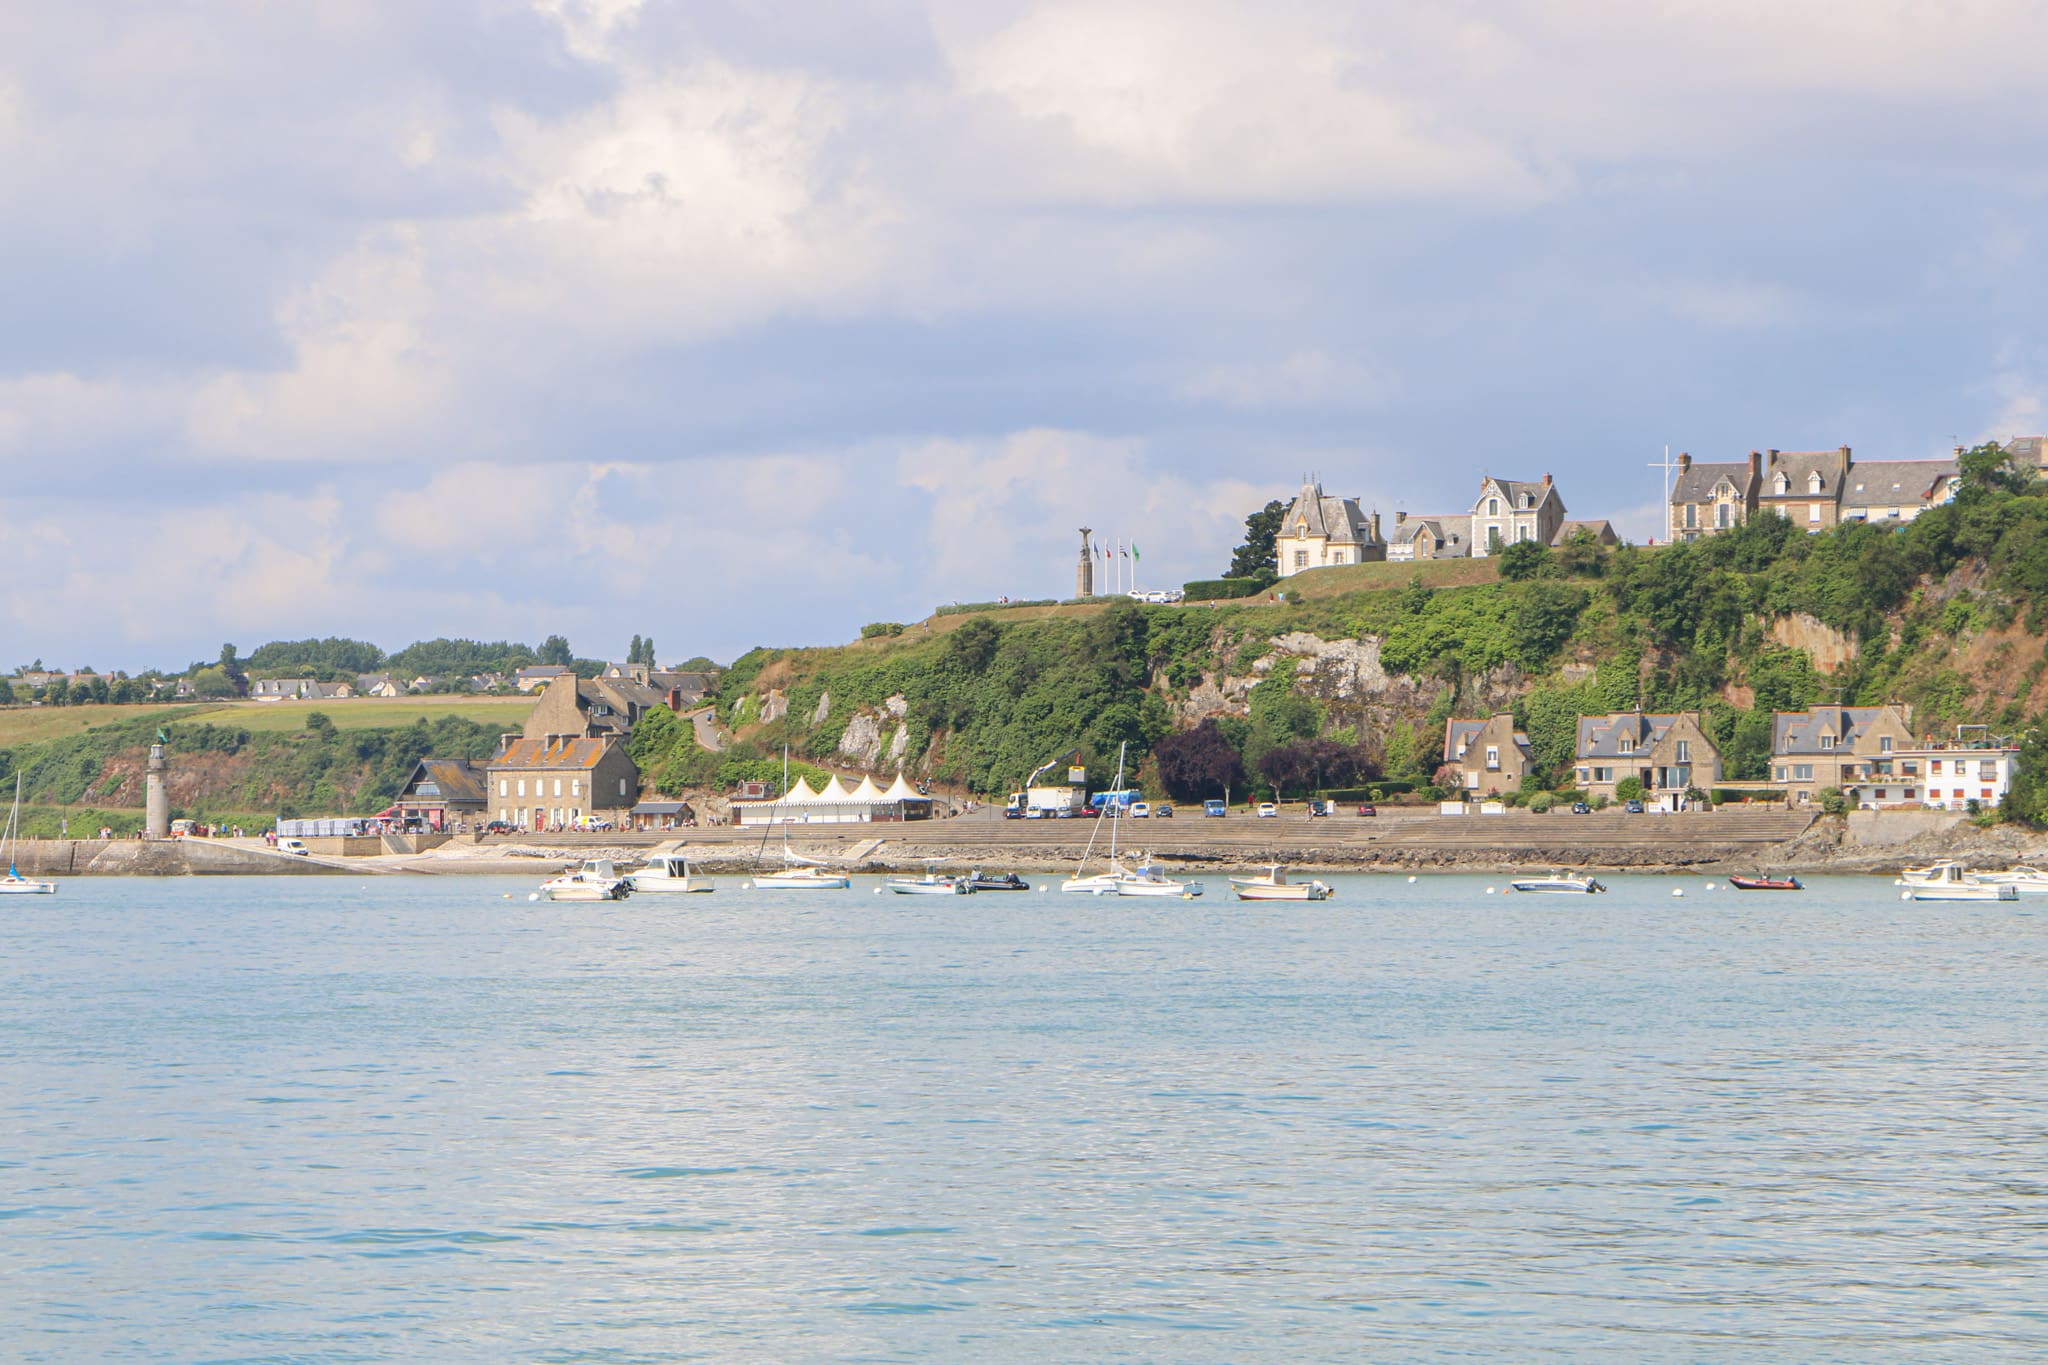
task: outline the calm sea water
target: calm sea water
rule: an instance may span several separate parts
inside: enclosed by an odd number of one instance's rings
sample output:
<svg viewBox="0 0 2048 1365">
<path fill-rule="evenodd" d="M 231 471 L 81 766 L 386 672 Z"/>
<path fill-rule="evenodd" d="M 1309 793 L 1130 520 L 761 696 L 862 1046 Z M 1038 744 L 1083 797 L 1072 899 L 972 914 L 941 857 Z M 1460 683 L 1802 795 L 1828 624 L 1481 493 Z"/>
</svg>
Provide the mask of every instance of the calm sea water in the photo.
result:
<svg viewBox="0 0 2048 1365">
<path fill-rule="evenodd" d="M 0 907 L 0 1356 L 19 1361 L 577 1361 L 2026 1360 L 2048 1355 L 2048 905 L 1902 905 L 1880 880 L 1823 879 L 1803 897 L 1706 891 L 1704 878 L 1612 878 L 1605 898 L 1487 896 L 1488 878 L 1347 877 L 1331 903 L 1259 908 L 1223 899 L 1167 904 L 1019 894 L 950 899 L 738 891 L 584 908 L 528 903 L 529 883 L 479 879 L 81 881 Z"/>
</svg>

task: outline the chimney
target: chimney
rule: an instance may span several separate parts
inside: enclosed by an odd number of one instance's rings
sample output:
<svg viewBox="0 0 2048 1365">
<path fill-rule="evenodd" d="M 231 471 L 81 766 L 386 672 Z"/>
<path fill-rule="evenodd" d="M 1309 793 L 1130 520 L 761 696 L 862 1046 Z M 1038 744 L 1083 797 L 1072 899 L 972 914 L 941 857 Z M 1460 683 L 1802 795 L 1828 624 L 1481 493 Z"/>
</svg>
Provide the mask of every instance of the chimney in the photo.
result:
<svg viewBox="0 0 2048 1365">
<path fill-rule="evenodd" d="M 1552 475 L 1546 472 L 1543 477 L 1543 481 L 1544 486 L 1548 487 L 1552 485 Z"/>
<path fill-rule="evenodd" d="M 1752 480 L 1760 482 L 1761 478 L 1762 456 L 1760 452 L 1752 449 L 1748 457 L 1750 476 Z"/>
<path fill-rule="evenodd" d="M 1679 470 L 1682 472 L 1689 470 L 1692 462 L 1692 457 L 1686 452 L 1681 452 L 1678 457 L 1677 465 Z"/>
<path fill-rule="evenodd" d="M 1381 518 L 1376 509 L 1370 516 L 1371 541 L 1381 542 L 1383 538 L 1381 534 Z"/>
<path fill-rule="evenodd" d="M 1405 523 L 1408 514 L 1403 510 L 1397 510 L 1395 521 L 1396 526 L 1398 527 Z"/>
</svg>

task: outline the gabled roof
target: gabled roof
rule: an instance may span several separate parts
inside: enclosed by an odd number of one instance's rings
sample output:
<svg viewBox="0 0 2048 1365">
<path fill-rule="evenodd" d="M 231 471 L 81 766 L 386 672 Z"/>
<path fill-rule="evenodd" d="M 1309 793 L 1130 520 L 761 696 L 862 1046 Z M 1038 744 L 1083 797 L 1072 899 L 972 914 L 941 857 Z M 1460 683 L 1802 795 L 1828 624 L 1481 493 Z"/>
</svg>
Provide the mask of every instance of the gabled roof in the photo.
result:
<svg viewBox="0 0 2048 1365">
<path fill-rule="evenodd" d="M 1408 516 L 1395 527 L 1391 540 L 1395 544 L 1411 543 L 1425 527 L 1439 544 L 1462 543 L 1464 538 L 1462 531 L 1446 528 L 1468 525 L 1468 514 L 1450 514 L 1446 515 Z"/>
<path fill-rule="evenodd" d="M 1893 710 L 1885 706 L 1854 707 L 1816 706 L 1805 712 L 1779 712 L 1774 716 L 1773 755 L 1815 754 L 1856 749 L 1868 730 Z M 1820 740 L 1830 734 L 1835 740 L 1832 749 L 1822 750 Z M 1905 725 L 1904 716 L 1893 715 L 1901 725 Z"/>
<path fill-rule="evenodd" d="M 1814 496 L 1807 487 L 1809 473 L 1818 472 L 1821 476 L 1820 496 L 1839 497 L 1844 474 L 1850 463 L 1849 454 L 1844 448 L 1822 451 L 1779 451 L 1768 455 L 1761 473 L 1760 497 L 1806 498 Z M 1788 479 L 1787 493 L 1780 495 L 1774 492 L 1776 478 L 1782 472 Z"/>
<path fill-rule="evenodd" d="M 1548 499 L 1558 496 L 1554 482 L 1509 480 L 1486 475 L 1482 481 L 1481 493 L 1474 505 L 1474 515 L 1479 514 L 1477 510 L 1493 492 L 1499 492 L 1506 504 L 1506 510 L 1527 511 L 1539 509 Z"/>
<path fill-rule="evenodd" d="M 525 769 L 592 770 L 612 747 L 605 738 L 590 738 L 521 739 L 511 742 L 489 766 L 493 769 Z"/>
<path fill-rule="evenodd" d="M 1454 761 L 1458 758 L 1460 741 L 1469 750 L 1491 723 L 1491 718 L 1485 719 L 1454 719 L 1447 721 L 1443 755 L 1445 761 Z M 1527 755 L 1531 746 L 1527 733 L 1516 729 L 1513 733 L 1513 743 Z"/>
<path fill-rule="evenodd" d="M 2017 462 L 2039 468 L 2048 468 L 2048 437 L 2039 436 L 2013 437 L 2003 448 Z"/>
<path fill-rule="evenodd" d="M 1679 718 L 1678 714 L 1631 713 L 1581 716 L 1577 733 L 1576 757 L 1582 759 L 1646 755 Z M 1620 745 L 1624 737 L 1633 740 L 1632 748 L 1625 754 Z"/>
<path fill-rule="evenodd" d="M 1590 532 L 1597 539 L 1619 540 L 1608 519 L 1568 520 L 1562 522 L 1551 543 L 1554 547 L 1567 544 L 1576 532 L 1582 530 Z"/>
<path fill-rule="evenodd" d="M 1370 520 L 1361 509 L 1357 499 L 1346 499 L 1327 496 L 1318 482 L 1305 483 L 1280 523 L 1279 534 L 1282 538 L 1301 536 L 1326 538 L 1333 543 L 1374 544 Z"/>
<path fill-rule="evenodd" d="M 1674 504 L 1705 502 L 1712 499 L 1716 486 L 1725 480 L 1736 494 L 1741 495 L 1748 485 L 1750 470 L 1746 461 L 1733 462 L 1694 463 L 1680 472 L 1673 486 L 1671 499 Z"/>
<path fill-rule="evenodd" d="M 1927 461 L 1882 461 L 1856 462 L 1849 469 L 1845 482 L 1844 501 L 1856 504 L 1885 505 L 1910 504 L 1938 496 L 1947 480 L 1958 476 L 1959 464 L 1952 459 Z"/>
<path fill-rule="evenodd" d="M 438 788 L 441 799 L 452 802 L 481 804 L 487 801 L 486 776 L 467 760 L 421 759 L 401 789 L 401 798 L 414 792 L 423 781 L 430 782 Z"/>
</svg>

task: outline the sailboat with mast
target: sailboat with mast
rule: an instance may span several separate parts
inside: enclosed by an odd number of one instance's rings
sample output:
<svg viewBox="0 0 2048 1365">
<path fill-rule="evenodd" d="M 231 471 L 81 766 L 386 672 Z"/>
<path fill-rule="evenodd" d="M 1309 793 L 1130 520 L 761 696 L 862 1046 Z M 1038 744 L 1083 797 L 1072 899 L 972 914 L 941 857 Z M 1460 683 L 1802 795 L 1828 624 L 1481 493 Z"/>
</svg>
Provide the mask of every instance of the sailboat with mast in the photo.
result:
<svg viewBox="0 0 2048 1365">
<path fill-rule="evenodd" d="M 58 889 L 55 882 L 26 877 L 19 873 L 16 863 L 16 846 L 18 835 L 21 788 L 21 774 L 17 772 L 17 781 L 13 804 L 5 826 L 4 835 L 0 835 L 0 857 L 4 857 L 7 867 L 5 875 L 0 877 L 0 894 L 54 894 Z"/>
<path fill-rule="evenodd" d="M 1117 845 L 1120 808 L 1114 803 L 1106 803 L 1100 814 L 1073 877 L 1061 883 L 1060 891 L 1071 894 L 1115 895 L 1119 893 L 1119 883 L 1131 873 L 1117 861 Z M 1103 822 L 1111 825 L 1110 846 L 1106 870 L 1089 876 L 1085 871 Z M 1118 765 L 1111 789 L 1122 791 L 1126 745 L 1120 745 Z"/>
</svg>

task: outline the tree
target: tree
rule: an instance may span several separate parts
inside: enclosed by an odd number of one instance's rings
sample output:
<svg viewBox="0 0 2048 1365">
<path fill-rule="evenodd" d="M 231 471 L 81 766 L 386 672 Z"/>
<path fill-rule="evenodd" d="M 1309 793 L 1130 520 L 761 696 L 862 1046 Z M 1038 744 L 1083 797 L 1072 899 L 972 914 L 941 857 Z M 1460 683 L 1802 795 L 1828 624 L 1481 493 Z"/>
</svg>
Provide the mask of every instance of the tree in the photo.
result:
<svg viewBox="0 0 2048 1365">
<path fill-rule="evenodd" d="M 1520 581 L 1537 576 L 1546 566 L 1550 557 L 1547 547 L 1535 540 L 1517 542 L 1500 551 L 1497 557 L 1498 574 L 1503 580 Z"/>
<path fill-rule="evenodd" d="M 637 633 L 632 636 L 626 661 L 630 664 L 640 664 L 642 660 L 643 642 L 642 637 Z"/>
<path fill-rule="evenodd" d="M 1192 729 L 1162 739 L 1155 750 L 1161 782 L 1168 794 L 1183 801 L 1227 796 L 1230 790 L 1243 790 L 1246 776 L 1240 752 L 1213 718 L 1206 719 Z"/>
<path fill-rule="evenodd" d="M 219 662 L 220 669 L 233 688 L 233 696 L 247 696 L 249 688 L 248 678 L 237 658 L 236 646 L 231 643 L 223 645 Z"/>
<path fill-rule="evenodd" d="M 218 666 L 200 668 L 192 677 L 194 695 L 203 699 L 224 699 L 238 695 L 234 682 L 229 678 L 224 669 Z"/>
<path fill-rule="evenodd" d="M 1246 518 L 1246 540 L 1234 550 L 1226 576 L 1259 580 L 1263 584 L 1270 584 L 1278 579 L 1275 561 L 1275 540 L 1287 507 L 1284 503 L 1274 499 Z"/>
<path fill-rule="evenodd" d="M 2011 454 L 1995 442 L 1986 442 L 1960 455 L 1958 462 L 1962 484 L 1956 501 L 1966 505 L 1996 494 L 2022 495 L 2033 491 L 2034 473 L 2016 464 Z"/>
<path fill-rule="evenodd" d="M 549 635 L 540 646 L 537 656 L 539 663 L 567 667 L 573 665 L 574 657 L 568 641 L 562 635 Z"/>
<path fill-rule="evenodd" d="M 310 733 L 324 739 L 335 735 L 336 728 L 330 717 L 319 711 L 312 711 L 305 716 L 305 729 Z"/>
<path fill-rule="evenodd" d="M 1616 784 L 1615 797 L 1624 801 L 1639 799 L 1643 793 L 1643 787 L 1640 779 L 1634 776 L 1621 778 Z"/>
<path fill-rule="evenodd" d="M 0 679 L 0 705 L 12 705 L 15 701 L 15 694 L 11 683 L 5 679 Z"/>
</svg>

